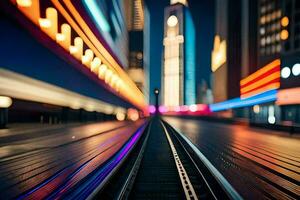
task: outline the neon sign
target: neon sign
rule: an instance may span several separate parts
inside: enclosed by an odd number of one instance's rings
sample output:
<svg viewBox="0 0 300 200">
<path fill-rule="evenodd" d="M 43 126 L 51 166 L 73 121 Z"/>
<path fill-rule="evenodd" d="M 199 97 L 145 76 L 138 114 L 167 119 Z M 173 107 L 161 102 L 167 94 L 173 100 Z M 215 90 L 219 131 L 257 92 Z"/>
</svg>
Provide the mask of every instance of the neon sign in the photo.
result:
<svg viewBox="0 0 300 200">
<path fill-rule="evenodd" d="M 255 95 L 271 90 L 278 89 L 280 86 L 280 61 L 281 60 L 277 59 L 260 69 L 254 73 L 245 78 L 240 81 L 240 90 L 241 98 L 248 98 Z"/>
<path fill-rule="evenodd" d="M 275 101 L 277 98 L 277 90 L 271 90 L 266 92 L 250 97 L 245 99 L 237 98 L 222 102 L 209 105 L 211 111 L 214 112 L 231 109 L 236 108 L 251 106 L 258 104 L 260 104 Z"/>
<path fill-rule="evenodd" d="M 211 56 L 211 61 L 212 65 L 211 68 L 213 72 L 214 72 L 225 63 L 226 63 L 226 42 L 224 39 L 222 42 L 219 35 L 216 35 L 214 39 L 214 47 Z"/>
</svg>

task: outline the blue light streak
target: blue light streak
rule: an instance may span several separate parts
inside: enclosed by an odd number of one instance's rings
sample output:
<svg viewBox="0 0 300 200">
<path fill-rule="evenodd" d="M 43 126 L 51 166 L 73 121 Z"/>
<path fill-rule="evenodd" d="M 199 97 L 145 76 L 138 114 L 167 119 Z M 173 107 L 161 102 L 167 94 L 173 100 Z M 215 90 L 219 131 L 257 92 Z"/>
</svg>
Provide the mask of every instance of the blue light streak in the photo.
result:
<svg viewBox="0 0 300 200">
<path fill-rule="evenodd" d="M 184 63 L 185 67 L 184 76 L 185 81 L 184 90 L 184 104 L 187 105 L 191 105 L 196 103 L 196 68 L 195 63 L 196 59 L 195 54 L 195 29 L 191 14 L 190 13 L 188 9 L 185 9 L 185 23 L 184 38 L 185 52 L 184 50 L 185 56 L 184 54 L 185 59 Z"/>
<path fill-rule="evenodd" d="M 94 21 L 101 30 L 105 32 L 109 32 L 110 30 L 110 26 L 104 15 L 97 2 L 97 0 L 84 0 L 84 4 L 93 18 L 94 20 Z"/>
<path fill-rule="evenodd" d="M 251 106 L 258 104 L 266 103 L 269 102 L 276 101 L 277 97 L 277 90 L 271 90 L 266 92 L 247 98 L 242 98 L 244 99 L 238 98 L 237 98 L 222 102 L 209 105 L 211 111 L 214 112 L 231 109 L 233 108 L 237 108 Z"/>
</svg>

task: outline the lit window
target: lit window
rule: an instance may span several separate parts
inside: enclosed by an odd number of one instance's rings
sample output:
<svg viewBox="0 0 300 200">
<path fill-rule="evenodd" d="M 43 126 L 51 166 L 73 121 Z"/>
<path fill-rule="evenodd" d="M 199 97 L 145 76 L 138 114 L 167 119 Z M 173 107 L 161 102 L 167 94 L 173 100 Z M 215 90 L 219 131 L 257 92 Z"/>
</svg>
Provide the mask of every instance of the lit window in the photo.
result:
<svg viewBox="0 0 300 200">
<path fill-rule="evenodd" d="M 271 39 L 272 43 L 275 43 L 276 36 L 274 35 L 276 34 L 273 34 Z"/>
<path fill-rule="evenodd" d="M 266 40 L 266 43 L 269 44 L 270 44 L 271 40 L 271 37 L 269 35 Z"/>
<path fill-rule="evenodd" d="M 289 36 L 289 32 L 288 31 L 284 29 L 284 30 L 281 31 L 280 36 L 282 40 L 287 40 Z"/>
<path fill-rule="evenodd" d="M 276 48 L 276 51 L 279 52 L 281 51 L 281 45 L 279 43 Z"/>
<path fill-rule="evenodd" d="M 277 13 L 277 18 L 280 18 L 281 16 L 281 10 L 278 10 Z"/>
<path fill-rule="evenodd" d="M 268 23 L 270 21 L 269 14 L 267 14 L 265 18 L 265 22 Z"/>
<path fill-rule="evenodd" d="M 265 38 L 262 38 L 261 41 L 261 46 L 265 46 Z"/>
<path fill-rule="evenodd" d="M 276 41 L 279 41 L 280 39 L 280 34 L 278 32 L 276 35 Z"/>
<path fill-rule="evenodd" d="M 271 29 L 273 33 L 276 29 L 276 24 L 274 23 L 271 25 Z"/>
<path fill-rule="evenodd" d="M 281 25 L 284 27 L 288 26 L 289 22 L 289 20 L 287 16 L 286 16 L 282 18 L 281 21 Z"/>
<path fill-rule="evenodd" d="M 260 29 L 260 34 L 263 35 L 265 34 L 265 29 L 266 28 L 262 27 Z"/>
<path fill-rule="evenodd" d="M 261 24 L 265 24 L 266 20 L 266 17 L 264 16 L 263 15 L 260 19 Z"/>
<path fill-rule="evenodd" d="M 272 20 L 275 20 L 276 18 L 276 14 L 275 10 L 272 14 Z"/>
</svg>

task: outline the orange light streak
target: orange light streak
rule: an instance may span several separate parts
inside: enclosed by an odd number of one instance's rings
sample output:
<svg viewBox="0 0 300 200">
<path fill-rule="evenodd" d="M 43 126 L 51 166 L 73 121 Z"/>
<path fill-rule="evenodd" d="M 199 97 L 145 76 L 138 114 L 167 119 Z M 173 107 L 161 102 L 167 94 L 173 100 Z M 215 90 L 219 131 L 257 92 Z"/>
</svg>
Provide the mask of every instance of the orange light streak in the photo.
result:
<svg viewBox="0 0 300 200">
<path fill-rule="evenodd" d="M 276 79 L 280 78 L 280 71 L 276 72 L 274 72 L 274 73 L 268 76 L 263 78 L 256 82 L 248 86 L 241 88 L 241 93 L 245 93 L 251 90 L 259 87 L 263 85 Z"/>
<path fill-rule="evenodd" d="M 63 1 L 67 6 L 75 17 L 76 21 L 80 22 L 80 25 L 87 29 L 83 29 L 88 33 L 89 38 L 84 33 L 72 18 L 58 1 L 52 0 L 52 2 L 59 11 L 65 18 L 72 27 L 77 33 L 81 37 L 88 47 L 92 49 L 96 55 L 98 57 L 106 64 L 113 68 L 113 70 L 117 72 L 120 76 L 120 77 L 126 81 L 126 86 L 125 84 L 124 91 L 120 94 L 134 104 L 140 108 L 144 109 L 145 107 L 144 97 L 142 93 L 138 89 L 137 87 L 123 70 L 112 57 L 104 47 L 97 39 L 95 35 L 92 32 L 71 3 L 70 1 Z M 97 48 L 93 45 L 94 44 L 88 39 L 90 38 L 97 46 Z M 107 58 L 102 55 L 103 53 Z M 113 62 L 113 64 L 110 63 Z"/>
<path fill-rule="evenodd" d="M 250 92 L 246 94 L 241 94 L 241 98 L 247 98 L 252 96 L 255 95 L 262 93 L 268 90 L 277 89 L 280 87 L 280 83 L 279 82 L 277 83 L 270 84 L 266 86 L 256 90 L 252 92 Z"/>
<path fill-rule="evenodd" d="M 260 69 L 254 73 L 245 78 L 240 81 L 240 83 L 241 87 L 251 81 L 263 74 L 278 66 L 280 66 L 281 62 L 280 63 L 280 59 L 277 59 L 275 60 L 264 67 Z"/>
<path fill-rule="evenodd" d="M 39 21 L 38 21 L 40 17 L 40 9 L 39 0 L 31 0 L 31 4 L 25 3 L 27 2 L 20 0 L 15 1 L 17 2 L 18 9 L 24 14 L 33 22 L 37 25 L 39 25 Z"/>
<path fill-rule="evenodd" d="M 43 30 L 54 40 L 60 45 L 66 49 L 79 60 L 84 60 L 88 62 L 84 65 L 92 65 L 93 61 L 92 58 L 88 57 L 82 59 L 83 49 L 84 42 L 101 61 L 101 64 L 105 64 L 113 73 L 116 77 L 111 83 L 107 77 L 101 77 L 99 70 L 99 65 L 98 61 L 91 70 L 95 73 L 99 73 L 99 78 L 106 79 L 107 84 L 109 85 L 118 92 L 120 92 L 121 96 L 141 109 L 145 110 L 144 96 L 122 68 L 100 42 L 85 22 L 71 2 L 71 1 L 62 0 L 69 10 L 67 11 L 58 0 L 51 0 L 55 8 L 46 8 L 46 19 L 41 19 L 40 17 L 39 0 L 32 0 L 31 4 L 25 5 L 17 4 L 19 9 L 32 21 L 38 25 L 40 19 L 45 26 L 42 26 Z M 57 10 L 64 17 L 69 24 L 63 24 L 61 27 L 61 33 L 58 33 Z M 71 45 L 71 26 L 80 37 L 74 38 L 74 46 Z M 72 18 L 68 12 L 70 12 L 73 16 Z"/>
</svg>

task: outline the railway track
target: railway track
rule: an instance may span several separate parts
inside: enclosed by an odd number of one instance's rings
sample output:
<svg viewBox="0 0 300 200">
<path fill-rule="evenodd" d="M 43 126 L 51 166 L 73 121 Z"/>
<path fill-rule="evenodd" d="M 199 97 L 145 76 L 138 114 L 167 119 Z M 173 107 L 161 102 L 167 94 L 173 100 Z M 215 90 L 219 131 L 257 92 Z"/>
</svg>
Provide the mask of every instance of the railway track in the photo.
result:
<svg viewBox="0 0 300 200">
<path fill-rule="evenodd" d="M 90 196 L 91 199 L 160 199 L 242 199 L 226 180 L 210 163 L 189 140 L 179 133 L 178 133 L 168 124 L 156 116 L 150 122 L 145 132 L 127 159 L 122 165 L 117 172 L 112 175 L 107 183 L 99 191 L 96 195 Z"/>
</svg>

